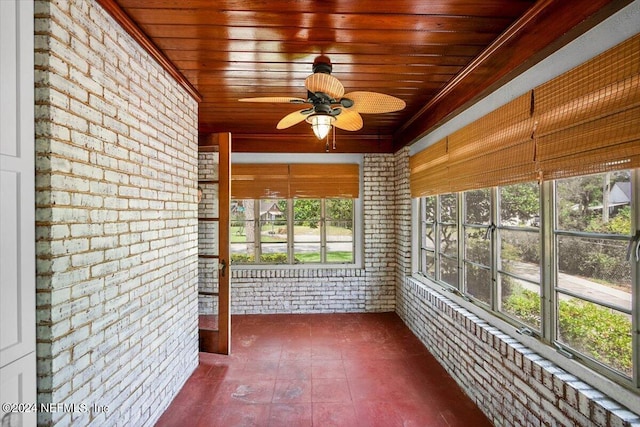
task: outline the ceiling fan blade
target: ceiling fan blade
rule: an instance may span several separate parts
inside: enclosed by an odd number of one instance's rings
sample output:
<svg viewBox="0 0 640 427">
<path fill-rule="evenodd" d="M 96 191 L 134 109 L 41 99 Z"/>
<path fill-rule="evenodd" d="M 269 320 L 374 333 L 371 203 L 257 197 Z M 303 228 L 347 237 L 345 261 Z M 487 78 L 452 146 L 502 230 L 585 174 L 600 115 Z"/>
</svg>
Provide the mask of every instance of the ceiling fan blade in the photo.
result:
<svg viewBox="0 0 640 427">
<path fill-rule="evenodd" d="M 305 120 L 307 115 L 314 110 L 304 109 L 297 111 L 293 112 L 287 115 L 283 118 L 280 121 L 277 125 L 277 129 L 285 129 L 290 127 Z"/>
<path fill-rule="evenodd" d="M 354 104 L 348 110 L 354 110 L 360 113 L 367 114 L 371 114 L 392 112 L 402 110 L 406 105 L 405 101 L 396 97 L 376 92 L 360 91 L 355 91 L 344 95 L 343 98 L 352 100 Z"/>
<path fill-rule="evenodd" d="M 338 79 L 326 73 L 315 73 L 306 78 L 305 82 L 305 86 L 311 93 L 321 92 L 326 94 L 335 99 L 340 99 L 344 94 L 344 87 Z"/>
<path fill-rule="evenodd" d="M 252 98 L 242 98 L 237 101 L 244 102 L 249 102 L 270 103 L 289 103 L 298 104 L 305 103 L 308 101 L 301 98 L 289 97 L 256 97 Z"/>
<path fill-rule="evenodd" d="M 363 120 L 361 116 L 357 111 L 351 110 L 342 109 L 341 113 L 336 116 L 336 121 L 332 124 L 337 128 L 348 131 L 355 131 L 360 130 L 363 126 Z"/>
</svg>

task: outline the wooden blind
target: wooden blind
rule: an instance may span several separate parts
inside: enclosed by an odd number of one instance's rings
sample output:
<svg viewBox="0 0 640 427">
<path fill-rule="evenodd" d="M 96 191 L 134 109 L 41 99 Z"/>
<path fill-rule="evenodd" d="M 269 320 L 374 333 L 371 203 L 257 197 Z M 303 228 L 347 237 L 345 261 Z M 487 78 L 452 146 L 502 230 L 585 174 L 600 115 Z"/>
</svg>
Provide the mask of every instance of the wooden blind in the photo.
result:
<svg viewBox="0 0 640 427">
<path fill-rule="evenodd" d="M 614 170 L 640 167 L 640 35 L 636 35 L 612 49 L 535 89 L 535 110 L 534 117 L 537 123 L 535 134 L 537 169 L 542 179 L 553 179 Z"/>
<path fill-rule="evenodd" d="M 359 166 L 356 164 L 291 164 L 289 167 L 290 175 L 289 179 L 290 187 L 290 198 L 359 198 Z"/>
<path fill-rule="evenodd" d="M 410 188 L 412 197 L 420 197 L 449 192 L 450 188 L 449 182 L 448 165 L 448 158 L 449 158 L 446 138 L 437 142 L 426 149 L 410 157 Z"/>
<path fill-rule="evenodd" d="M 618 169 L 640 167 L 640 35 L 636 35 L 614 48 L 499 108 L 449 136 L 410 158 L 412 197 L 531 181 L 537 179 L 546 180 Z"/>
<path fill-rule="evenodd" d="M 287 164 L 232 164 L 231 173 L 231 199 L 289 198 L 289 170 Z"/>
<path fill-rule="evenodd" d="M 450 191 L 460 191 L 497 185 L 502 185 L 536 179 L 534 156 L 532 108 L 532 100 L 531 93 L 527 93 L 486 115 L 449 136 L 449 170 L 451 185 Z"/>
<path fill-rule="evenodd" d="M 232 164 L 231 190 L 233 199 L 288 198 L 359 198 L 359 164 Z"/>
</svg>

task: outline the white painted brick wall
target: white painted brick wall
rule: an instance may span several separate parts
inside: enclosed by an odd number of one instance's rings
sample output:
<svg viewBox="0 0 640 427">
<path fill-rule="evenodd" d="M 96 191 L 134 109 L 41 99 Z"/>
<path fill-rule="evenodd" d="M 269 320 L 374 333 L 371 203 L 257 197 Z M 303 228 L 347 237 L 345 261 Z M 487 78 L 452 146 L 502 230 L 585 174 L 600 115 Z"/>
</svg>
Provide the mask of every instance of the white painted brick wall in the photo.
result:
<svg viewBox="0 0 640 427">
<path fill-rule="evenodd" d="M 195 368 L 198 360 L 197 329 L 197 103 L 92 0 L 70 0 L 61 2 L 36 1 L 36 81 L 37 291 L 38 385 L 40 402 L 107 405 L 109 413 L 38 413 L 40 425 L 153 425 Z"/>
<path fill-rule="evenodd" d="M 232 266 L 231 309 L 234 314 L 281 313 L 371 312 L 393 311 L 395 307 L 395 238 L 393 226 L 395 217 L 394 192 L 394 155 L 364 155 L 363 173 L 364 179 L 362 191 L 364 214 L 363 235 L 364 239 L 363 258 L 364 268 L 329 268 L 315 267 L 288 269 L 251 269 Z"/>
<path fill-rule="evenodd" d="M 630 427 L 640 425 L 640 416 L 621 406 L 587 384 L 575 377 L 436 291 L 411 278 L 410 257 L 411 250 L 410 221 L 411 202 L 408 179 L 408 151 L 402 150 L 397 153 L 396 198 L 396 211 L 399 216 L 396 226 L 398 236 L 396 253 L 397 265 L 396 312 L 456 381 L 496 426 L 623 426 Z"/>
</svg>

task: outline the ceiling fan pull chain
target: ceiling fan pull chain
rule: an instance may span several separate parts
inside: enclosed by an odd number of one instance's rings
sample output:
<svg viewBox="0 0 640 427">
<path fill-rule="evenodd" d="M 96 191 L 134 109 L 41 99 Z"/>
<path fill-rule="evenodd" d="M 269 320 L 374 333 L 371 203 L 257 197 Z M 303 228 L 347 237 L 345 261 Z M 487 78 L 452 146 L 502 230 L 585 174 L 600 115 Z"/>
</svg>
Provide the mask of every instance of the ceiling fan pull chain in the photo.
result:
<svg viewBox="0 0 640 427">
<path fill-rule="evenodd" d="M 333 126 L 333 150 L 336 150 L 336 135 L 335 126 Z"/>
</svg>

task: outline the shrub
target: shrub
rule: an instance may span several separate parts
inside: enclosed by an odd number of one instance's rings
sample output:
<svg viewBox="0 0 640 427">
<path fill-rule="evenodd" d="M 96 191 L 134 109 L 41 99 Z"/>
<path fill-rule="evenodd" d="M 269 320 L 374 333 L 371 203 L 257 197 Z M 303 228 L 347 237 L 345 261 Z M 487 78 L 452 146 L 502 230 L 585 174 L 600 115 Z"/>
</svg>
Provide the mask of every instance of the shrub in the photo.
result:
<svg viewBox="0 0 640 427">
<path fill-rule="evenodd" d="M 624 315 L 592 303 L 575 299 L 566 301 L 560 301 L 559 314 L 559 331 L 561 338 L 577 350 L 590 355 L 596 359 L 619 370 L 631 376 L 632 368 L 632 341 L 630 320 Z"/>
<path fill-rule="evenodd" d="M 627 375 L 632 376 L 632 339 L 630 319 L 625 315 L 592 303 L 573 298 L 569 300 L 561 300 L 559 306 L 559 331 L 560 339 L 579 352 L 589 355 L 601 362 L 614 368 Z M 530 324 L 540 325 L 540 302 L 539 297 L 536 293 L 517 286 L 512 286 L 512 293 L 506 299 L 503 306 L 505 310 Z"/>
<path fill-rule="evenodd" d="M 272 254 L 262 254 L 260 258 L 260 262 L 266 264 L 283 264 L 288 262 L 288 257 L 286 253 L 274 253 Z M 255 259 L 254 255 L 240 254 L 231 254 L 231 260 L 232 264 L 253 264 Z"/>
<path fill-rule="evenodd" d="M 512 314 L 525 323 L 539 328 L 541 324 L 541 315 L 540 300 L 539 296 L 536 292 L 524 289 L 520 286 L 512 286 L 512 292 L 506 300 L 502 308 L 507 312 Z"/>
</svg>

